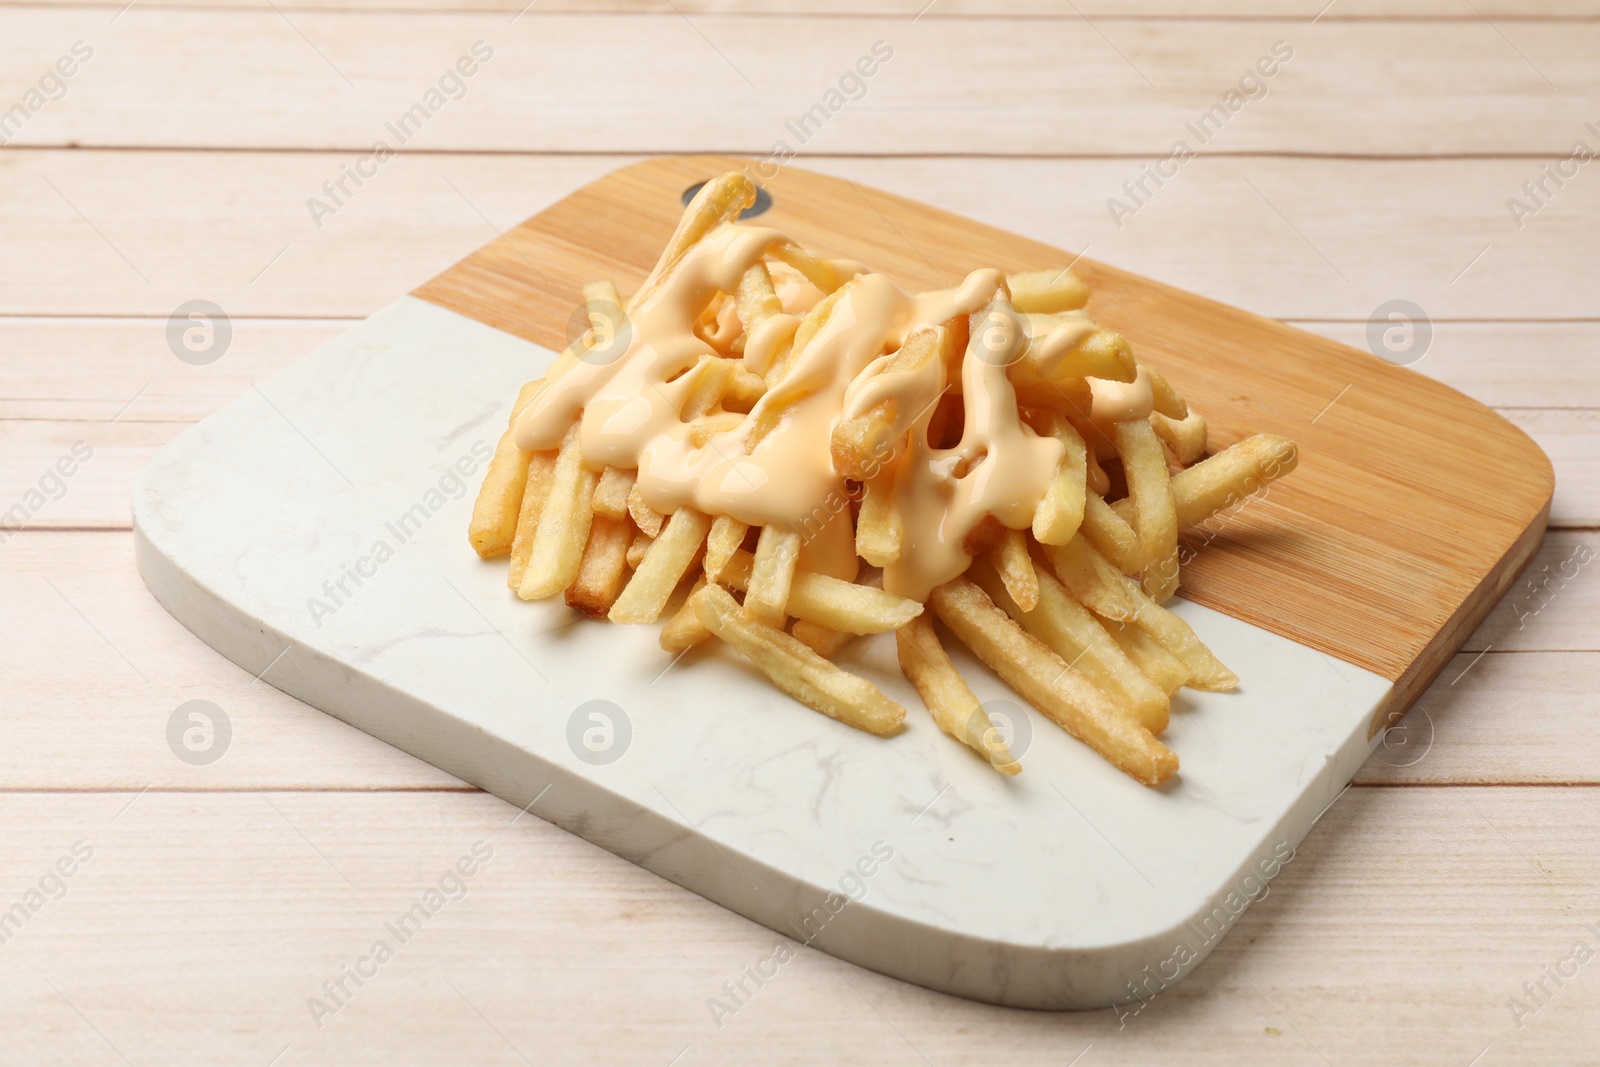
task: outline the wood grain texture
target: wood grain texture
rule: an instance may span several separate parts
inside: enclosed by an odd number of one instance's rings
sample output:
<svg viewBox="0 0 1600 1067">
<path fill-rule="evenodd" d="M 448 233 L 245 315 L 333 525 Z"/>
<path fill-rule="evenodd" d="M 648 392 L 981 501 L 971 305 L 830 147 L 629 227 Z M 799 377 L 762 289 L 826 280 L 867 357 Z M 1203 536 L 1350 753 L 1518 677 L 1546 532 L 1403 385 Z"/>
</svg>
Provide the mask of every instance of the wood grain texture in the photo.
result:
<svg viewBox="0 0 1600 1067">
<path fill-rule="evenodd" d="M 1030 271 L 1071 263 L 1091 288 L 1090 313 L 1128 338 L 1140 358 L 1163 372 L 1208 419 L 1213 451 L 1255 432 L 1279 433 L 1299 443 L 1301 462 L 1292 477 L 1192 544 L 1205 547 L 1185 569 L 1184 596 L 1385 676 L 1397 684 L 1378 721 L 1399 718 L 1500 598 L 1540 543 L 1554 486 L 1553 468 L 1538 447 L 1514 425 L 1451 389 L 1364 353 L 1050 247 L 884 193 L 788 167 L 766 184 L 775 205 L 761 220 L 828 254 L 855 258 L 915 289 L 951 285 L 980 265 Z M 623 169 L 565 198 L 418 289 L 416 296 L 559 350 L 582 283 L 609 276 L 626 294 L 639 285 L 677 222 L 682 189 L 722 171 L 756 164 L 709 156 L 651 161 Z"/>
<path fill-rule="evenodd" d="M 802 159 L 797 165 L 880 188 L 1052 244 L 1277 319 L 1366 321 L 1377 306 L 1395 297 L 1414 301 L 1435 320 L 1600 320 L 1600 287 L 1593 286 L 1591 247 L 1600 246 L 1600 181 L 1586 171 L 1520 231 L 1512 225 L 1503 202 L 1539 165 L 1526 159 L 1385 161 L 1278 158 L 1198 158 L 1119 229 L 1110 219 L 1105 200 L 1138 174 L 1142 160 L 973 159 L 944 156 L 919 159 Z M 394 160 L 319 230 L 306 201 L 356 157 L 339 153 L 33 150 L 0 153 L 0 233 L 0 315 L 168 316 L 179 303 L 204 296 L 235 316 L 363 318 L 531 214 L 637 156 L 410 154 Z M 1569 373 L 1507 327 L 1521 373 L 1533 380 Z M 1441 324 L 1437 347 L 1421 366 L 1444 365 L 1449 351 Z"/>
<path fill-rule="evenodd" d="M 1568 148 L 1597 115 L 1599 22 L 1311 21 L 1312 14 L 1248 23 L 1170 20 L 822 18 L 660 14 L 611 19 L 559 14 L 513 21 L 504 13 L 417 12 L 395 20 L 347 10 L 282 14 L 266 4 L 246 10 L 177 9 L 136 4 L 110 24 L 118 6 L 92 8 L 0 7 L 0 65 L 26 86 L 78 38 L 99 50 L 65 95 L 29 120 L 13 143 L 27 145 L 337 148 L 365 152 L 411 107 L 474 42 L 482 40 L 496 52 L 459 99 L 436 110 L 410 147 L 437 150 L 768 153 L 779 140 L 798 150 L 875 155 L 943 151 L 1014 156 L 1120 152 L 1167 156 L 1192 120 L 1217 103 L 1280 39 L 1296 51 L 1293 60 L 1207 144 L 1205 151 L 1399 155 L 1516 152 L 1546 156 Z M 860 94 L 803 141 L 784 126 L 809 110 L 880 39 L 895 53 Z M 1028 37 L 1048 48 L 1047 58 L 1019 64 L 1013 58 Z"/>
<path fill-rule="evenodd" d="M 872 0 L 860 3 L 844 0 L 663 0 L 544 0 L 526 9 L 526 0 L 298 0 L 280 7 L 287 11 L 456 12 L 519 14 L 531 19 L 550 14 L 581 14 L 614 18 L 623 15 L 675 15 L 869 17 L 929 20 L 1010 17 L 1049 21 L 1143 19 L 1309 20 L 1320 16 L 1320 21 L 1420 19 L 1462 21 L 1491 17 L 1497 22 L 1600 17 L 1600 5 L 1593 0 L 1476 0 L 1477 13 L 1450 0 L 1344 0 L 1325 11 L 1326 0 L 1197 0 L 1188 4 L 1173 0 L 1080 0 L 1065 10 L 1058 0 L 935 0 Z M 271 8 L 264 0 L 162 0 L 161 7 L 248 10 Z M 57 6 L 108 7 L 104 0 L 57 0 Z M 36 6 L 37 0 L 0 0 L 0 6 Z"/>
<path fill-rule="evenodd" d="M 922 51 L 812 144 L 803 165 L 897 192 L 1251 309 L 1361 347 L 1372 308 L 1393 296 L 1417 300 L 1435 320 L 1435 347 L 1416 368 L 1505 411 L 1555 458 L 1563 521 L 1600 525 L 1594 470 L 1600 182 L 1587 170 L 1519 231 L 1504 201 L 1594 119 L 1591 57 L 1594 28 L 1595 0 L 1338 0 L 1308 29 L 1326 0 L 938 0 L 913 27 L 922 0 L 603 0 L 582 17 L 513 15 L 523 0 L 291 0 L 192 0 L 81 7 L 2 0 L 0 55 L 11 99 L 81 34 L 98 54 L 67 97 L 31 120 L 37 143 L 67 144 L 78 133 L 157 149 L 0 151 L 0 317 L 0 390 L 0 472 L 21 488 L 57 444 L 88 436 L 109 473 L 79 484 L 40 523 L 127 525 L 126 480 L 150 448 L 343 326 L 250 319 L 360 318 L 574 187 L 648 151 L 766 150 L 776 126 L 805 107 L 880 25 Z M 1600 582 L 1593 564 L 1545 605 L 1520 581 L 1357 779 L 1419 788 L 1349 789 L 1205 968 L 1119 1030 L 1115 1017 L 1014 1013 L 951 1000 L 807 953 L 721 1031 L 709 1024 L 704 1000 L 771 949 L 769 933 L 529 816 L 501 838 L 487 878 L 319 1032 L 304 1001 L 469 842 L 515 814 L 484 795 L 416 795 L 437 772 L 250 679 L 174 626 L 138 585 L 125 532 L 24 533 L 0 546 L 7 715 L 0 716 L 0 881 L 6 906 L 84 831 L 100 862 L 0 950 L 0 1063 L 123 1063 L 94 1026 L 138 1063 L 358 1064 L 507 1062 L 556 1063 L 831 1063 L 1208 1064 L 1541 1067 L 1592 1060 L 1600 988 L 1587 968 L 1519 1031 L 1505 1005 L 1599 915 L 1591 784 L 1599 780 Z M 321 231 L 310 223 L 304 201 L 358 154 L 305 152 L 307 144 L 363 148 L 396 105 L 409 106 L 468 29 L 500 25 L 519 42 L 486 70 L 469 107 L 454 106 Z M 1256 105 L 1120 230 L 1104 203 L 1191 116 L 1182 109 L 1219 92 L 1285 26 L 1307 64 Z M 234 752 L 208 769 L 178 766 L 159 735 L 177 698 L 215 699 L 237 724 Z M 235 350 L 210 368 L 180 366 L 161 339 L 167 314 L 192 297 L 213 298 L 235 316 Z M 458 150 L 604 144 L 627 156 L 459 154 Z M 1529 575 L 1600 539 L 1592 528 L 1551 535 Z M 142 683 L 43 582 L 52 580 L 152 679 Z M 967 40 L 1007 36 L 1002 69 L 969 70 Z M 1229 155 L 1275 149 L 1360 150 L 1361 158 Z M 729 50 L 762 88 L 754 95 L 695 30 Z M 1516 54 L 1561 65 L 1556 93 Z M 339 789 L 272 798 L 304 838 L 251 790 Z M 602 80 L 570 74 L 578 56 L 604 56 Z M 358 894 L 318 858 L 307 838 L 358 879 Z M 355 77 L 352 91 L 285 19 Z M 1124 48 L 1162 88 L 1154 93 L 1112 48 Z M 1185 16 L 1129 37 L 1133 18 Z M 610 6 L 691 18 L 616 18 Z M 1456 787 L 1521 781 L 1553 783 L 1538 789 Z M 984 14 L 1029 14 L 984 31 Z M 696 69 L 667 72 L 666 46 Z M 1592 24 L 1529 25 L 1564 14 Z M 1083 158 L 1014 158 L 1046 149 Z M 148 384 L 116 425 L 105 421 Z"/>
<path fill-rule="evenodd" d="M 1600 986 L 1586 967 L 1519 1029 L 1505 1003 L 1573 945 L 1600 916 L 1600 859 L 1592 848 L 1600 820 L 1592 789 L 1351 789 L 1310 833 L 1259 902 L 1246 911 L 1204 966 L 1133 1015 L 1013 1011 L 926 992 L 805 949 L 718 1028 L 707 1001 L 773 950 L 776 935 L 530 816 L 482 794 L 9 795 L 2 799 L 12 828 L 0 866 L 4 886 L 28 887 L 77 840 L 95 849 L 92 857 L 4 948 L 0 1006 L 8 1060 L 21 1064 L 241 1064 L 278 1066 L 454 1063 L 567 1065 L 854 1064 L 890 1065 L 1094 1065 L 1462 1067 L 1493 1044 L 1479 1065 L 1583 1063 L 1600 1009 Z M 494 852 L 452 899 L 319 1028 L 306 1002 L 388 934 L 385 929 L 479 840 Z"/>
</svg>

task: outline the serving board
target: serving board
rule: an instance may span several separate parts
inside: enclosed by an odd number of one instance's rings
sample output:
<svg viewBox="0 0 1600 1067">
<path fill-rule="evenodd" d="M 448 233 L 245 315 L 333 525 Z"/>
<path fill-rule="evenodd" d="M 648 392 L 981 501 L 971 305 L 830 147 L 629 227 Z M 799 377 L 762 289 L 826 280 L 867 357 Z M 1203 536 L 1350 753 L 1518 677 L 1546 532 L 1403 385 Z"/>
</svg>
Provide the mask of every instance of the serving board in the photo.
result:
<svg viewBox="0 0 1600 1067">
<path fill-rule="evenodd" d="M 952 284 L 976 266 L 1035 270 L 1075 261 L 1071 254 L 852 183 L 788 168 L 769 178 L 751 161 L 687 156 L 632 165 L 572 194 L 182 435 L 142 472 L 133 497 L 138 564 L 152 592 L 179 620 L 233 661 L 289 693 L 775 930 L 784 937 L 930 988 L 1021 1007 L 1081 1008 L 1149 998 L 1193 969 L 1286 862 L 1309 826 L 1517 576 L 1540 542 L 1554 482 L 1548 460 L 1522 432 L 1456 391 L 1369 355 L 1083 258 L 1073 265 L 1093 290 L 1089 309 L 1208 416 L 1213 450 L 1254 432 L 1279 432 L 1300 444 L 1299 469 L 1204 538 L 1174 607 L 1242 678 L 1237 693 L 1179 695 L 1166 739 L 1183 760 L 1179 778 L 1156 791 L 1133 783 L 1030 709 L 983 668 L 956 652 L 976 691 L 1008 725 L 1025 773 L 1007 781 L 937 731 L 895 669 L 892 637 L 857 642 L 845 657 L 911 710 L 904 733 L 885 741 L 822 718 L 781 694 L 725 649 L 703 648 L 676 661 L 656 645 L 656 629 L 590 623 L 560 605 L 520 603 L 505 587 L 504 561 L 479 562 L 464 540 L 473 494 L 516 392 L 566 345 L 582 283 L 609 276 L 627 293 L 641 282 L 675 225 L 687 186 L 741 165 L 762 180 L 772 205 L 759 219 L 826 253 L 858 259 L 915 289 Z M 709 1013 L 738 1010 L 737 989 L 707 991 Z M 777 950 L 744 991 L 787 958 Z"/>
</svg>

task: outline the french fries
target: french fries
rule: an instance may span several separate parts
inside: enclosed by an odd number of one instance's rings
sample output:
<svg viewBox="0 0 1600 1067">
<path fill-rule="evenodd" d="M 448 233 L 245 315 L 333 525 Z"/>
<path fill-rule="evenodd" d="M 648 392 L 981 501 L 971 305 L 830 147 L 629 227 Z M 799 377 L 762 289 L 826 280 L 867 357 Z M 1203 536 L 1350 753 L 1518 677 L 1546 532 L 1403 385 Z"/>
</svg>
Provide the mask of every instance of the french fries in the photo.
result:
<svg viewBox="0 0 1600 1067">
<path fill-rule="evenodd" d="M 931 619 L 919 617 L 897 630 L 898 659 L 903 673 L 916 689 L 940 729 L 976 752 L 1003 774 L 1016 775 L 1022 769 L 980 703 L 951 661 L 939 641 Z"/>
<path fill-rule="evenodd" d="M 719 586 L 708 584 L 690 598 L 703 624 L 757 666 L 783 690 L 814 709 L 866 732 L 885 736 L 896 732 L 904 722 L 905 711 L 864 679 L 840 669 L 791 636 L 747 618 L 729 593 Z"/>
<path fill-rule="evenodd" d="M 1179 588 L 1179 534 L 1231 510 L 1296 466 L 1293 443 L 1262 433 L 1207 458 L 1206 422 L 1157 370 L 1138 363 L 1126 338 L 1088 316 L 1088 288 L 1068 270 L 974 273 L 962 286 L 914 301 L 893 295 L 892 282 L 763 230 L 735 225 L 756 190 L 744 174 L 710 180 L 692 200 L 657 264 L 614 322 L 622 297 L 608 280 L 582 287 L 591 328 L 520 394 L 473 506 L 468 539 L 480 557 L 509 556 L 508 583 L 520 599 L 560 598 L 582 614 L 616 623 L 655 623 L 675 604 L 658 637 L 665 653 L 727 646 L 802 704 L 863 732 L 886 737 L 905 729 L 906 711 L 873 683 L 830 662 L 852 640 L 894 633 L 900 672 L 925 704 L 933 725 L 1009 777 L 1022 767 L 943 645 L 937 621 L 1036 709 L 1138 782 L 1157 786 L 1178 772 L 1178 756 L 1160 741 L 1177 689 L 1228 690 L 1239 683 L 1181 617 L 1161 604 Z M 600 351 L 617 373 L 567 374 Z M 637 403 L 641 382 L 669 402 Z M 665 515 L 648 501 L 690 501 Z M 591 466 L 584 440 L 606 457 Z"/>
<path fill-rule="evenodd" d="M 514 427 L 517 416 L 544 383 L 541 379 L 523 386 L 511 416 L 510 425 L 501 438 L 491 458 L 485 478 L 475 502 L 469 529 L 469 540 L 481 558 L 489 558 L 508 553 L 511 549 L 518 523 L 520 506 L 526 484 L 531 454 L 518 449 L 514 437 Z"/>
<path fill-rule="evenodd" d="M 976 655 L 1038 709 L 1102 755 L 1121 770 L 1147 785 L 1157 785 L 1169 779 L 1178 769 L 1178 757 L 1050 649 L 1020 627 L 990 601 L 980 588 L 965 578 L 957 578 L 933 591 L 929 603 L 937 615 Z"/>
</svg>

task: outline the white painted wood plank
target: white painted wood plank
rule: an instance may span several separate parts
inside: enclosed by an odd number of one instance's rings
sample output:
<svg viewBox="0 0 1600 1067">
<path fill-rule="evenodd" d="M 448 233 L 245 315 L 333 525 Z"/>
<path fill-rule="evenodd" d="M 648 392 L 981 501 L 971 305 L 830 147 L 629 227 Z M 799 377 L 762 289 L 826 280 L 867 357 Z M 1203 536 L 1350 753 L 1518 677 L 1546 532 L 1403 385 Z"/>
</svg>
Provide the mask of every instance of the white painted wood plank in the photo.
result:
<svg viewBox="0 0 1600 1067">
<path fill-rule="evenodd" d="M 1344 794 L 1195 976 L 1156 995 L 1137 1015 L 1025 1013 L 965 1002 L 884 979 L 805 948 L 717 1028 L 706 1003 L 773 950 L 775 936 L 532 817 L 479 794 L 144 794 L 102 795 L 6 795 L 10 842 L 0 864 L 8 896 L 20 895 L 80 840 L 94 852 L 5 946 L 0 1015 L 17 1062 L 246 1063 L 384 1065 L 396 1062 L 571 1063 L 971 1063 L 1064 1064 L 1093 1046 L 1080 1063 L 1349 1064 L 1460 1067 L 1492 1045 L 1482 1064 L 1575 1063 L 1588 1053 L 1600 994 L 1588 963 L 1517 1029 L 1507 1003 L 1582 937 L 1592 950 L 1600 939 L 1583 924 L 1600 920 L 1600 866 L 1592 847 L 1600 816 L 1589 789 L 1353 789 Z M 387 928 L 479 842 L 493 853 L 403 945 Z M 396 950 L 332 1017 L 315 1026 L 306 1002 L 384 939 Z"/>
<path fill-rule="evenodd" d="M 1220 157 L 1195 159 L 1118 229 L 1105 205 L 1125 181 L 1139 177 L 1140 160 L 806 159 L 801 164 L 952 210 L 1258 313 L 1289 319 L 1367 320 L 1381 304 L 1396 298 L 1414 301 L 1433 319 L 1600 319 L 1600 290 L 1589 283 L 1593 247 L 1600 242 L 1600 180 L 1574 182 L 1518 232 L 1503 203 L 1537 168 L 1528 160 L 1370 161 Z M 234 316 L 363 317 L 582 184 L 626 162 L 626 157 L 410 155 L 393 160 L 319 230 L 305 203 L 353 157 L 320 153 L 29 152 L 7 155 L 0 209 L 0 315 L 167 315 L 185 300 L 209 298 Z"/>
<path fill-rule="evenodd" d="M 1356 19 L 1429 19 L 1463 21 L 1481 17 L 1451 0 L 1407 0 L 1391 3 L 1380 0 L 1344 0 L 1324 11 L 1326 0 L 1196 0 L 1190 4 L 1172 0 L 1083 0 L 1066 9 L 1056 0 L 940 0 L 871 0 L 862 4 L 844 0 L 676 0 L 542 0 L 522 16 L 528 19 L 550 14 L 627 15 L 721 15 L 814 17 L 819 16 L 857 16 L 929 20 L 1010 17 L 1043 20 L 1080 20 L 1085 16 L 1101 21 L 1160 18 L 1176 19 L 1307 20 L 1319 16 L 1322 22 Z M 526 0 L 294 0 L 284 11 L 347 10 L 382 12 L 494 12 L 512 16 L 523 10 Z M 1592 0 L 1478 0 L 1477 9 L 1497 22 L 1594 17 L 1600 10 Z M 163 6 L 229 10 L 266 8 L 262 0 L 163 0 Z M 59 6 L 108 7 L 104 0 L 60 0 Z M 0 6 L 32 6 L 29 0 L 0 0 Z"/>
<path fill-rule="evenodd" d="M 43 72 L 77 39 L 96 50 L 65 96 L 29 119 L 16 142 L 37 145 L 345 148 L 365 151 L 478 40 L 495 51 L 460 101 L 434 109 L 417 143 L 430 148 L 566 151 L 769 151 L 776 141 L 801 144 L 784 126 L 807 111 L 880 39 L 894 56 L 848 104 L 842 95 L 810 148 L 860 154 L 948 151 L 1038 154 L 1170 151 L 1184 124 L 1218 102 L 1280 40 L 1295 51 L 1287 66 L 1227 122 L 1214 147 L 1234 151 L 1337 153 L 1556 152 L 1581 136 L 1600 78 L 1592 61 L 1600 26 L 1590 21 L 1318 21 L 1308 3 L 1297 17 L 1259 22 L 1065 19 L 750 18 L 673 13 L 610 19 L 555 14 L 513 21 L 505 12 L 417 12 L 396 20 L 348 11 L 205 10 L 135 5 L 111 24 L 115 8 L 0 8 L 0 62 L 7 70 Z"/>
</svg>

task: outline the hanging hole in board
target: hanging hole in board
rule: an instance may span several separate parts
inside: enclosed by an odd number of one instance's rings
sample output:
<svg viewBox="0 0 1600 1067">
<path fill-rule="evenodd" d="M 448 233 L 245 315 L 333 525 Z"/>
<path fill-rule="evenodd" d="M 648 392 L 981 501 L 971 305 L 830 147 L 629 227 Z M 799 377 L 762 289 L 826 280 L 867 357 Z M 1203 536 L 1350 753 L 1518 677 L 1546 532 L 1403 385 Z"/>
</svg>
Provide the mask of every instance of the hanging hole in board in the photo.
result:
<svg viewBox="0 0 1600 1067">
<path fill-rule="evenodd" d="M 751 218 L 762 214 L 772 207 L 772 198 L 765 188 L 758 187 L 754 203 L 740 214 L 740 219 Z M 701 182 L 693 184 L 684 190 L 681 197 L 683 204 L 686 208 L 706 182 Z"/>
</svg>

